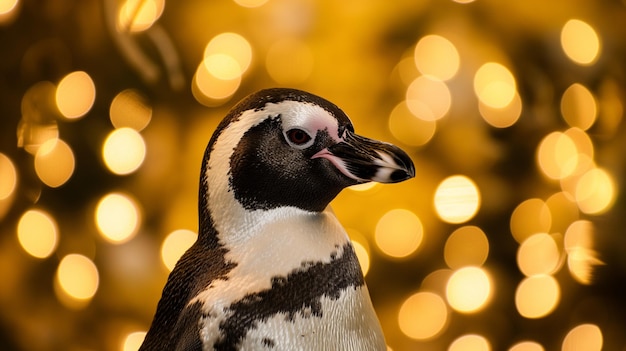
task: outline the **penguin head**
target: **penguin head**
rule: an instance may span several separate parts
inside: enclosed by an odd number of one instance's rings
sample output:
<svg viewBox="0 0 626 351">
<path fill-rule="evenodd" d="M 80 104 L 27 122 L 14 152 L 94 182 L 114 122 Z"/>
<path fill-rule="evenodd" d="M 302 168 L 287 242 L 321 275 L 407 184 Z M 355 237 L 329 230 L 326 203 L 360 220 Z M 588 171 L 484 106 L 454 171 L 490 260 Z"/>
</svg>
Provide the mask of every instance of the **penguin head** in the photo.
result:
<svg viewBox="0 0 626 351">
<path fill-rule="evenodd" d="M 209 159 L 219 158 L 220 162 L 228 162 L 228 190 L 246 210 L 266 210 L 279 207 L 290 206 L 309 211 L 322 211 L 344 187 L 371 181 L 386 183 L 399 182 L 413 177 L 415 173 L 414 165 L 408 155 L 396 146 L 357 135 L 350 120 L 342 110 L 329 101 L 304 91 L 277 88 L 260 91 L 249 96 L 236 105 L 218 127 L 207 149 Z M 220 185 L 212 184 L 209 179 L 208 189 Z"/>
</svg>

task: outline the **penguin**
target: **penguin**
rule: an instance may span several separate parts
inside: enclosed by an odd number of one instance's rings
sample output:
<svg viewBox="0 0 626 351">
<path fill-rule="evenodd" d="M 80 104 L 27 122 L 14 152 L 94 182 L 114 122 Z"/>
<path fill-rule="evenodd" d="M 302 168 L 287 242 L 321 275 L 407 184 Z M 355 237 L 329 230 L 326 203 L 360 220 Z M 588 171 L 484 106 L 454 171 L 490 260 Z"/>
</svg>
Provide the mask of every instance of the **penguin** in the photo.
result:
<svg viewBox="0 0 626 351">
<path fill-rule="evenodd" d="M 235 105 L 217 127 L 207 146 L 202 162 L 199 191 L 199 227 L 197 240 L 182 256 L 168 277 L 153 320 L 140 351 L 181 350 L 386 350 L 385 339 L 374 309 L 351 241 L 328 205 L 343 188 L 366 182 L 397 183 L 414 177 L 415 169 L 410 157 L 396 146 L 357 135 L 349 118 L 339 107 L 323 98 L 304 91 L 284 88 L 272 88 L 253 93 Z"/>
</svg>

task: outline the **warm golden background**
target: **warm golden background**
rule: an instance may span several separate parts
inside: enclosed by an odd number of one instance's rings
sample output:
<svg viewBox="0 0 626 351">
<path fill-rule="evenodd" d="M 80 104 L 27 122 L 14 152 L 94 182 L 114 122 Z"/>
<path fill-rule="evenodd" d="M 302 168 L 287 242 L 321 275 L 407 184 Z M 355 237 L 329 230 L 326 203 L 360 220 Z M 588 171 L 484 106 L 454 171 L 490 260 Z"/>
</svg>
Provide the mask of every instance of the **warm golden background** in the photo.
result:
<svg viewBox="0 0 626 351">
<path fill-rule="evenodd" d="M 197 184 L 202 153 L 215 126 L 236 101 L 257 89 L 275 86 L 297 87 L 319 94 L 338 104 L 351 116 L 359 133 L 395 143 L 408 151 L 416 163 L 417 178 L 397 185 L 362 186 L 344 191 L 333 203 L 336 212 L 355 242 L 390 349 L 467 351 L 626 350 L 626 225 L 624 187 L 626 129 L 623 121 L 626 86 L 626 1 L 460 0 L 319 0 L 81 0 L 0 0 L 0 350 L 135 350 L 148 327 L 167 274 L 183 250 L 195 239 L 197 227 Z"/>
</svg>

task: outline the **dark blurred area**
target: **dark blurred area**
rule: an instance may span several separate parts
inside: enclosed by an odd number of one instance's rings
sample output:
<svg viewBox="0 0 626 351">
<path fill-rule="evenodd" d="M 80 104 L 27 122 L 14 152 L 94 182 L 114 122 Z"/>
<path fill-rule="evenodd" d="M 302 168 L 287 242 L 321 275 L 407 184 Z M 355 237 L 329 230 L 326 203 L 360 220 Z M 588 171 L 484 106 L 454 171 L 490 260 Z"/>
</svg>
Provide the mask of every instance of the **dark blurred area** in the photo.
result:
<svg viewBox="0 0 626 351">
<path fill-rule="evenodd" d="M 0 0 L 0 350 L 137 350 L 151 320 L 169 270 L 196 236 L 198 179 L 203 150 L 217 124 L 235 102 L 258 89 L 281 85 L 306 90 L 331 100 L 349 114 L 359 134 L 395 143 L 408 152 L 416 164 L 417 178 L 397 185 L 362 185 L 343 191 L 332 206 L 353 240 L 390 350 L 444 350 L 455 351 L 626 350 L 626 200 L 624 193 L 626 130 L 623 120 L 626 89 L 626 2 L 615 0 L 590 1 L 406 0 L 393 1 L 267 0 L 172 1 L 160 0 Z"/>
</svg>

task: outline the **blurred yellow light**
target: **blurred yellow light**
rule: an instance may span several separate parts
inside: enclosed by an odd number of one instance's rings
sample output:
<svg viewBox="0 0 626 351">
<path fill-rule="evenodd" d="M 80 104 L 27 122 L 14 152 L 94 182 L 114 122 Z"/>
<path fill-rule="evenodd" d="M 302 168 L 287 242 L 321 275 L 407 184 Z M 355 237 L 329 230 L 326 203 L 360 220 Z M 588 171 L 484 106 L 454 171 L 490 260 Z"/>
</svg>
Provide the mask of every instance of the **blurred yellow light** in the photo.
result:
<svg viewBox="0 0 626 351">
<path fill-rule="evenodd" d="M 443 118 L 448 112 L 451 105 L 451 94 L 447 85 L 442 81 L 429 78 L 425 76 L 419 76 L 409 86 L 406 91 L 406 104 L 413 115 L 420 119 L 428 121 L 433 121 Z"/>
<path fill-rule="evenodd" d="M 92 107 L 95 100 L 96 92 L 94 83 L 89 75 L 83 71 L 76 71 L 65 76 L 59 83 L 57 87 L 55 99 L 58 109 L 63 116 L 69 119 L 75 119 L 84 116 Z"/>
<path fill-rule="evenodd" d="M 124 127 L 112 131 L 107 137 L 104 142 L 102 153 L 104 162 L 111 172 L 121 175 L 129 174 L 137 170 L 142 164 L 145 158 L 146 152 L 146 146 L 141 134 L 132 128 Z"/>
<path fill-rule="evenodd" d="M 208 55 L 204 58 L 203 62 L 207 69 L 210 74 L 221 80 L 232 80 L 242 75 L 243 71 L 236 59 L 229 55 L 221 53 Z"/>
<path fill-rule="evenodd" d="M 193 78 L 192 91 L 196 100 L 208 106 L 214 106 L 223 103 L 235 93 L 239 87 L 241 82 L 241 76 L 231 80 L 223 80 L 216 77 L 210 73 L 204 63 L 200 63 Z"/>
<path fill-rule="evenodd" d="M 455 2 L 463 4 L 466 4 L 474 2 L 476 0 L 452 0 Z"/>
<path fill-rule="evenodd" d="M 260 7 L 261 6 L 268 2 L 268 0 L 234 0 L 237 4 L 243 7 L 252 8 Z"/>
<path fill-rule="evenodd" d="M 524 240 L 520 246 L 517 253 L 517 262 L 521 272 L 526 276 L 530 276 L 542 274 L 552 274 L 559 267 L 560 255 L 559 249 L 556 242 L 550 235 L 543 233 L 539 233 L 531 236 Z"/>
<path fill-rule="evenodd" d="M 550 275 L 536 275 L 524 279 L 518 286 L 515 295 L 515 304 L 517 309 L 521 316 L 531 319 L 535 319 L 544 317 L 552 312 L 556 307 L 560 299 L 560 288 L 556 279 Z"/>
<path fill-rule="evenodd" d="M 536 198 L 523 201 L 515 208 L 511 216 L 510 225 L 511 232 L 516 241 L 521 244 L 527 238 L 534 234 L 549 231 L 552 223 L 551 213 L 545 202 Z"/>
<path fill-rule="evenodd" d="M 148 29 L 159 19 L 163 12 L 165 5 L 165 0 L 126 0 L 119 10 L 118 21 L 118 30 L 136 32 L 144 31 Z"/>
<path fill-rule="evenodd" d="M 577 204 L 582 212 L 595 215 L 604 213 L 613 205 L 617 191 L 614 179 L 607 171 L 599 168 L 595 168 L 590 170 L 581 176 L 576 186 L 575 196 Z"/>
<path fill-rule="evenodd" d="M 516 123 L 521 115 L 522 109 L 522 101 L 518 93 L 516 91 L 511 102 L 511 103 L 501 108 L 495 108 L 487 105 L 479 100 L 479 111 L 483 119 L 492 126 L 498 128 L 506 128 L 511 126 Z"/>
<path fill-rule="evenodd" d="M 406 299 L 401 306 L 398 315 L 398 323 L 401 331 L 407 336 L 413 339 L 422 340 L 433 338 L 442 332 L 446 326 L 448 321 L 448 310 L 444 301 L 439 295 L 431 292 L 418 292 Z"/>
<path fill-rule="evenodd" d="M 545 203 L 549 210 L 552 218 L 552 223 L 549 230 L 545 231 L 552 233 L 564 233 L 568 226 L 574 221 L 578 220 L 579 216 L 579 211 L 577 205 L 569 195 L 563 192 L 558 192 L 548 198 Z"/>
<path fill-rule="evenodd" d="M 266 68 L 271 78 L 279 84 L 288 85 L 300 84 L 306 81 L 312 73 L 314 65 L 314 58 L 313 53 L 308 45 L 300 40 L 287 38 L 275 42 L 269 49 L 266 58 Z"/>
<path fill-rule="evenodd" d="M 545 350 L 542 345 L 532 341 L 522 341 L 512 346 L 508 351 L 545 351 Z"/>
<path fill-rule="evenodd" d="M 122 347 L 122 351 L 137 351 L 143 342 L 145 338 L 146 334 L 146 332 L 142 331 L 135 331 L 137 332 L 132 332 L 126 335 L 124 339 Z"/>
<path fill-rule="evenodd" d="M 487 237 L 481 229 L 475 226 L 464 226 L 454 231 L 447 240 L 444 247 L 444 258 L 449 268 L 456 269 L 466 266 L 480 266 L 484 263 L 488 256 L 489 248 L 489 243 Z"/>
<path fill-rule="evenodd" d="M 152 107 L 148 105 L 146 99 L 137 91 L 133 89 L 127 89 L 117 94 L 111 103 L 109 112 L 111 122 L 115 128 L 121 128 L 128 127 L 138 131 L 143 130 L 150 122 L 152 115 Z"/>
<path fill-rule="evenodd" d="M 546 176 L 552 179 L 563 179 L 573 174 L 578 165 L 579 153 L 575 143 L 568 135 L 560 132 L 553 132 L 543 138 L 538 147 L 536 157 L 539 167 Z"/>
<path fill-rule="evenodd" d="M 572 127 L 565 131 L 563 134 L 570 138 L 575 145 L 578 153 L 576 167 L 572 173 L 571 176 L 579 175 L 589 170 L 595 166 L 593 159 L 594 159 L 594 146 L 592 141 L 588 134 L 583 130 L 577 127 Z"/>
<path fill-rule="evenodd" d="M 389 129 L 394 137 L 403 143 L 412 146 L 420 146 L 426 144 L 434 136 L 436 128 L 436 122 L 433 120 L 426 120 L 418 118 L 412 114 L 408 107 L 407 102 L 403 101 L 396 106 L 392 111 L 389 118 Z"/>
<path fill-rule="evenodd" d="M 211 39 L 205 48 L 204 52 L 205 64 L 207 64 L 206 58 L 215 55 L 225 55 L 235 60 L 237 64 L 238 72 L 225 75 L 230 76 L 233 78 L 220 78 L 227 80 L 236 78 L 237 75 L 241 75 L 246 72 L 250 65 L 252 60 L 252 48 L 249 42 L 242 36 L 238 34 L 230 32 L 226 32 L 218 35 Z M 232 62 L 227 62 L 227 64 L 232 66 Z M 219 75 L 215 74 L 219 79 Z"/>
<path fill-rule="evenodd" d="M 459 68 L 460 62 L 460 58 L 457 50 L 453 43 L 444 37 L 437 35 L 428 35 L 421 38 L 416 45 L 414 53 L 415 63 L 418 69 L 423 75 L 433 77 L 440 80 L 448 80 L 455 76 Z"/>
<path fill-rule="evenodd" d="M 455 175 L 444 179 L 438 186 L 435 193 L 434 204 L 437 214 L 443 221 L 450 223 L 462 223 L 467 221 L 474 217 L 480 206 L 480 193 L 475 183 L 468 177 L 461 175 Z"/>
<path fill-rule="evenodd" d="M 360 265 L 363 275 L 365 276 L 369 270 L 370 264 L 370 259 L 368 251 L 364 245 L 357 241 L 353 240 L 352 239 L 352 244 Z"/>
<path fill-rule="evenodd" d="M 482 336 L 473 334 L 469 334 L 460 337 L 454 340 L 449 347 L 447 351 L 491 351 L 491 346 L 487 339 Z"/>
<path fill-rule="evenodd" d="M 377 223 L 375 231 L 375 242 L 382 252 L 387 255 L 396 258 L 402 258 L 411 254 L 417 250 L 421 243 L 423 238 L 423 227 L 419 217 L 409 210 L 403 209 L 394 209 L 384 214 Z"/>
<path fill-rule="evenodd" d="M 597 252 L 593 248 L 594 241 L 593 232 L 593 225 L 590 221 L 584 220 L 579 220 L 572 223 L 566 230 L 564 238 L 564 247 L 568 255 L 568 268 L 573 278 L 577 281 L 582 284 L 588 285 L 592 283 L 593 273 L 594 266 L 605 264 L 598 258 Z"/>
<path fill-rule="evenodd" d="M 602 350 L 603 342 L 603 337 L 601 329 L 596 324 L 581 324 L 571 329 L 563 340 L 562 351 L 576 351 L 580 350 L 589 351 L 598 351 Z"/>
<path fill-rule="evenodd" d="M 122 243 L 131 239 L 136 233 L 140 225 L 141 220 L 140 211 L 136 202 L 127 195 L 119 193 L 110 193 L 105 196 L 98 202 L 95 213 L 95 219 L 97 227 L 103 238 L 113 243 Z"/>
<path fill-rule="evenodd" d="M 164 240 L 161 247 L 161 258 L 164 264 L 169 271 L 172 271 L 178 261 L 182 256 L 194 243 L 197 239 L 197 234 L 192 231 L 183 229 L 172 231 Z"/>
<path fill-rule="evenodd" d="M 48 186 L 54 188 L 58 187 L 66 183 L 73 174 L 75 167 L 75 160 L 74 155 L 70 146 L 60 139 L 49 139 L 40 146 L 35 156 L 34 163 L 36 172 L 41 181 Z"/>
<path fill-rule="evenodd" d="M 10 21 L 15 17 L 19 3 L 19 0 L 0 0 L 0 23 L 6 23 Z"/>
<path fill-rule="evenodd" d="M 58 240 L 58 228 L 56 223 L 52 217 L 47 213 L 41 210 L 27 210 L 20 218 L 17 228 L 17 236 L 20 244 L 25 251 L 32 256 L 38 258 L 45 258 L 50 256 L 57 246 Z"/>
<path fill-rule="evenodd" d="M 472 313 L 484 308 L 491 296 L 491 281 L 484 269 L 469 266 L 458 269 L 449 278 L 446 288 L 446 297 L 451 307 L 457 311 L 464 313 Z"/>
<path fill-rule="evenodd" d="M 2 182 L 0 182 L 0 201 L 4 200 L 10 197 L 14 192 L 17 186 L 17 172 L 15 167 L 13 163 L 10 158 L 2 153 L 0 153 L 0 179 L 2 179 Z"/>
<path fill-rule="evenodd" d="M 578 83 L 574 83 L 566 89 L 562 96 L 560 106 L 562 116 L 568 124 L 573 127 L 577 127 L 583 130 L 587 130 L 593 125 L 596 120 L 597 114 L 597 104 L 594 95 L 583 85 Z"/>
<path fill-rule="evenodd" d="M 600 40 L 594 28 L 585 22 L 577 19 L 572 19 L 566 22 L 561 31 L 561 45 L 566 55 L 574 62 L 581 65 L 592 65 L 597 59 L 600 52 Z"/>
<path fill-rule="evenodd" d="M 489 62 L 480 67 L 477 71 L 474 77 L 474 90 L 476 95 L 482 103 L 492 108 L 501 109 L 512 103 L 517 93 L 515 78 L 508 68 L 499 63 Z"/>
<path fill-rule="evenodd" d="M 98 288 L 99 282 L 99 275 L 96 265 L 88 258 L 79 254 L 69 254 L 63 258 L 59 264 L 56 275 L 57 280 L 64 293 L 73 299 L 80 300 L 89 300 L 94 296 Z"/>
<path fill-rule="evenodd" d="M 369 183 L 364 183 L 351 186 L 347 189 L 358 192 L 362 192 L 370 190 L 376 187 L 379 183 L 371 182 L 367 182 Z"/>
</svg>

